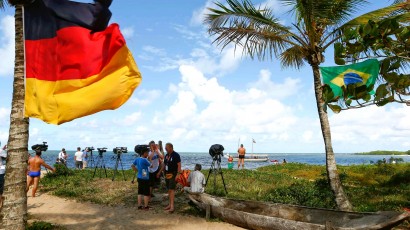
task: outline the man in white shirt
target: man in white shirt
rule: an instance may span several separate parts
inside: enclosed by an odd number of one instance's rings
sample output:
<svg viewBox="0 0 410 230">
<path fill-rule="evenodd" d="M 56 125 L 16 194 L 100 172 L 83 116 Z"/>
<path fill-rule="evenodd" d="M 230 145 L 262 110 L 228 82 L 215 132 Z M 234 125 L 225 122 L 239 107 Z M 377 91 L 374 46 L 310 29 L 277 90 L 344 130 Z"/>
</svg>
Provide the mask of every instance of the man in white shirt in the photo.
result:
<svg viewBox="0 0 410 230">
<path fill-rule="evenodd" d="M 60 162 L 64 164 L 65 165 L 66 165 L 68 156 L 66 152 L 65 148 L 62 148 L 62 149 L 58 156 Z"/>
<path fill-rule="evenodd" d="M 80 147 L 78 147 L 77 150 L 78 151 L 74 154 L 75 166 L 76 169 L 82 169 L 83 167 L 83 161 L 82 163 L 83 159 L 82 160 L 83 156 L 83 152 L 82 152 Z"/>
<path fill-rule="evenodd" d="M 200 164 L 196 164 L 195 167 L 195 171 L 190 173 L 188 179 L 188 183 L 189 187 L 184 187 L 184 190 L 188 192 L 188 193 L 195 194 L 203 193 L 205 184 L 206 183 L 204 174 L 201 171 L 202 167 Z"/>
<path fill-rule="evenodd" d="M 150 189 L 150 193 L 151 197 L 154 197 L 153 192 L 153 188 L 155 187 L 156 183 L 158 183 L 160 175 L 159 170 L 160 163 L 164 158 L 158 147 L 153 140 L 149 143 L 150 149 L 150 151 L 148 155 L 148 159 L 151 161 L 151 165 L 149 168 L 149 173 Z"/>
</svg>

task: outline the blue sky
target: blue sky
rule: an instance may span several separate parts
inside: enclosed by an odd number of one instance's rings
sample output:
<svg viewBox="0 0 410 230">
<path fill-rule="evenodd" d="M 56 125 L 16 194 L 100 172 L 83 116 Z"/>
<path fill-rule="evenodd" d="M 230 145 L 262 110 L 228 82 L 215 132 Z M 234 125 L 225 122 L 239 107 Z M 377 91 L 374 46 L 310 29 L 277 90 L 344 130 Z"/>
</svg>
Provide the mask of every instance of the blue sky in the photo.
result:
<svg viewBox="0 0 410 230">
<path fill-rule="evenodd" d="M 313 77 L 309 65 L 299 70 L 291 69 L 282 69 L 278 60 L 264 61 L 252 60 L 230 47 L 221 50 L 213 44 L 202 22 L 206 8 L 213 5 L 211 1 L 165 0 L 138 1 L 132 0 L 114 0 L 111 9 L 113 16 L 111 21 L 119 24 L 143 76 L 143 80 L 129 101 L 120 108 L 113 111 L 105 111 L 58 126 L 48 124 L 36 119 L 30 119 L 30 133 L 29 146 L 46 140 L 49 144 L 49 149 L 74 149 L 78 146 L 108 147 L 125 146 L 131 149 L 137 144 L 147 143 L 151 140 L 173 143 L 176 151 L 207 152 L 212 144 L 218 143 L 223 145 L 228 153 L 236 150 L 239 138 L 250 153 L 253 138 L 256 142 L 253 147 L 255 152 L 293 153 L 312 152 L 325 152 L 319 123 L 313 90 Z M 410 150 L 410 107 L 396 104 L 383 107 L 374 107 L 345 111 L 338 114 L 329 113 L 334 151 L 339 153 L 378 150 Z M 5 143 L 8 137 L 14 58 L 14 10 L 10 8 L 0 13 L 0 114 L 0 142 Z M 269 5 L 284 24 L 289 25 L 292 21 L 291 15 L 284 14 L 287 9 L 280 5 L 277 0 L 253 2 L 257 4 Z M 392 1 L 383 1 L 377 0 L 364 8 L 359 14 L 387 5 Z M 326 54 L 326 61 L 323 66 L 334 65 L 331 49 Z"/>
</svg>

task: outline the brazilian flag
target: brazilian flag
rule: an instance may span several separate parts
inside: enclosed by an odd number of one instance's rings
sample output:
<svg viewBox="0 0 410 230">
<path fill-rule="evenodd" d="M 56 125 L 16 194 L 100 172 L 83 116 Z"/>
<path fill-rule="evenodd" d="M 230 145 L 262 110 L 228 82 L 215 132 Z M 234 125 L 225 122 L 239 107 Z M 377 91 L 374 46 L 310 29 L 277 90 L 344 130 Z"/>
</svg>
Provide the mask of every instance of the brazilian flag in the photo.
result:
<svg viewBox="0 0 410 230">
<path fill-rule="evenodd" d="M 328 67 L 320 67 L 320 70 L 324 84 L 330 85 L 335 97 L 343 96 L 342 86 L 346 86 L 350 84 L 361 83 L 368 87 L 375 84 L 379 71 L 379 61 L 376 59 L 370 59 L 363 62 L 349 65 L 342 66 Z"/>
</svg>

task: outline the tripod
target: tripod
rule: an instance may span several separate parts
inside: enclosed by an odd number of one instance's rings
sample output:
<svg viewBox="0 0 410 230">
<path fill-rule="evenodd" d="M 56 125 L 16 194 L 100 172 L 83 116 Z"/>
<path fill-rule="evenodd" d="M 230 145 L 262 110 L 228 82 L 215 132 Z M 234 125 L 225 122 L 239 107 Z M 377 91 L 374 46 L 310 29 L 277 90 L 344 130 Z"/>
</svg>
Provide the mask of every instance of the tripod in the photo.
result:
<svg viewBox="0 0 410 230">
<path fill-rule="evenodd" d="M 114 181 L 116 174 L 118 170 L 118 165 L 121 164 L 121 166 L 123 177 L 125 182 L 126 180 L 124 172 L 122 163 L 121 158 L 121 152 L 118 152 L 116 155 L 116 162 L 115 166 L 114 173 L 112 180 L 113 181 Z M 113 158 L 115 158 L 114 156 Z"/>
<path fill-rule="evenodd" d="M 90 154 L 88 162 L 89 162 L 89 167 L 92 167 L 90 168 L 94 167 L 94 162 L 95 164 L 93 153 L 93 152 L 90 148 Z"/>
<path fill-rule="evenodd" d="M 108 178 L 106 168 L 104 160 L 103 155 L 102 153 L 99 153 L 99 155 L 97 159 L 97 162 L 96 163 L 94 172 L 93 177 L 93 179 L 96 173 L 98 167 L 99 169 L 100 179 L 101 177 L 101 172 L 104 167 L 104 171 L 107 179 L 107 176 Z"/>
<path fill-rule="evenodd" d="M 223 173 L 221 167 L 221 155 L 219 154 L 213 157 L 213 161 L 211 165 L 211 167 L 208 174 L 206 182 L 206 185 L 208 185 L 208 180 L 211 174 L 212 173 L 214 177 L 214 190 L 216 186 L 216 175 L 219 174 L 221 175 L 222 180 L 226 194 L 227 192 L 228 194 L 225 183 L 223 176 Z"/>
</svg>

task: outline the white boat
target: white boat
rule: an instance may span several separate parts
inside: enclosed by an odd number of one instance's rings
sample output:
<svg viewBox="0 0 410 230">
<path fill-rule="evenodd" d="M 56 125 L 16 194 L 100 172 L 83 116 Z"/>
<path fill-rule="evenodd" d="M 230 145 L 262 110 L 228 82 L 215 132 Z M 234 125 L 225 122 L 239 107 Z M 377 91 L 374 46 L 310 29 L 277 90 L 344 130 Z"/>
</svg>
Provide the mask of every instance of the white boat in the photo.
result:
<svg viewBox="0 0 410 230">
<path fill-rule="evenodd" d="M 265 162 L 269 160 L 268 155 L 266 154 L 245 154 L 244 162 Z M 227 154 L 223 157 L 228 158 L 230 157 L 228 156 L 232 156 L 234 162 L 237 162 L 239 159 L 238 155 L 231 155 Z"/>
</svg>

